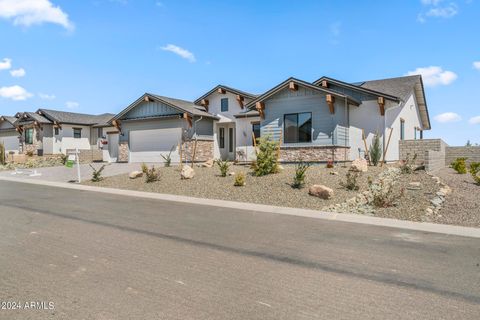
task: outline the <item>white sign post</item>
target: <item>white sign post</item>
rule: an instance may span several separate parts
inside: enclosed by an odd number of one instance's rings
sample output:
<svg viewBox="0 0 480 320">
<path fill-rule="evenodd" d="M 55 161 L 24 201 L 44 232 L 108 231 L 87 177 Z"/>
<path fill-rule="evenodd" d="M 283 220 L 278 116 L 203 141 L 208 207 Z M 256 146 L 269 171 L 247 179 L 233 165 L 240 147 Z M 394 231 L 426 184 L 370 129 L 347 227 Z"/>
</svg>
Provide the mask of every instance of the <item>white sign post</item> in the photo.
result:
<svg viewBox="0 0 480 320">
<path fill-rule="evenodd" d="M 80 170 L 79 151 L 77 147 L 73 153 L 69 153 L 68 157 L 68 161 L 70 162 L 74 162 L 76 163 L 77 171 L 77 183 L 81 183 L 81 172 Z"/>
</svg>

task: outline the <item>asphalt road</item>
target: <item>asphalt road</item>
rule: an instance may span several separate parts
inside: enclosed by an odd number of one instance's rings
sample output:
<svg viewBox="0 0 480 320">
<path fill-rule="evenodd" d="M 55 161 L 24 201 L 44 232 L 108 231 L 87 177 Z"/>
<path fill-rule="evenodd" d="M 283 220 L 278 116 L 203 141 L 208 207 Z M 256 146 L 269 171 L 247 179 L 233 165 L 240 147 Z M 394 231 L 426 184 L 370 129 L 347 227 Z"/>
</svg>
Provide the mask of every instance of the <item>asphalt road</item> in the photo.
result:
<svg viewBox="0 0 480 320">
<path fill-rule="evenodd" d="M 0 310 L 0 319 L 290 319 L 480 319 L 480 239 L 452 236 L 249 211 L 222 208 L 134 198 L 0 181 L 0 300 L 5 307 L 12 307 L 12 303 L 39 302 L 34 308 L 15 310 Z"/>
</svg>

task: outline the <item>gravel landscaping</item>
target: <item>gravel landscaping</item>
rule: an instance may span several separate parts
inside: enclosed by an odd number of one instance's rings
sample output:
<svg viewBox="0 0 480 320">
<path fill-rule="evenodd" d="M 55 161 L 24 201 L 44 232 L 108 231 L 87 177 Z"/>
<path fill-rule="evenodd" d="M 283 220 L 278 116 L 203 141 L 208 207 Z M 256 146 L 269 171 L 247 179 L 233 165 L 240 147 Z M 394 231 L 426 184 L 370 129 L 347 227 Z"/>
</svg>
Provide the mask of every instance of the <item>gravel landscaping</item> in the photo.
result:
<svg viewBox="0 0 480 320">
<path fill-rule="evenodd" d="M 10 162 L 4 165 L 0 165 L 0 171 L 7 170 L 14 170 L 15 168 L 22 169 L 40 168 L 47 167 L 52 167 L 65 165 L 60 157 L 32 157 L 27 159 L 24 163 L 14 163 Z"/>
<path fill-rule="evenodd" d="M 246 187 L 234 187 L 234 176 L 220 177 L 220 172 L 217 167 L 209 168 L 196 167 L 194 179 L 181 180 L 179 167 L 159 168 L 161 175 L 160 181 L 152 183 L 145 183 L 145 178 L 130 179 L 126 174 L 106 178 L 100 182 L 85 182 L 85 184 L 150 192 L 166 193 L 196 197 L 237 201 L 282 206 L 324 210 L 349 201 L 361 193 L 369 190 L 368 180 L 375 181 L 382 172 L 390 171 L 395 173 L 394 193 L 399 195 L 393 206 L 386 208 L 373 208 L 372 212 L 359 210 L 347 211 L 384 217 L 416 221 L 430 221 L 425 212 L 431 201 L 440 188 L 439 184 L 429 175 L 422 171 L 418 171 L 411 174 L 400 174 L 398 169 L 388 166 L 382 167 L 369 167 L 367 172 L 361 174 L 358 180 L 359 191 L 350 191 L 341 186 L 339 182 L 344 181 L 349 168 L 337 167 L 329 170 L 323 165 L 309 167 L 307 173 L 305 187 L 301 189 L 294 189 L 290 186 L 295 170 L 295 166 L 287 165 L 282 172 L 261 177 L 254 177 L 248 166 L 231 165 L 230 172 L 242 172 L 246 173 Z M 322 184 L 335 190 L 333 198 L 325 200 L 309 195 L 308 188 L 314 184 Z M 414 190 L 406 189 L 410 182 L 416 182 L 420 183 L 420 188 Z"/>
<path fill-rule="evenodd" d="M 435 173 L 435 174 L 453 190 L 447 197 L 447 200 L 438 215 L 435 219 L 434 222 L 445 224 L 450 224 L 474 227 L 480 227 L 480 186 L 475 184 L 470 174 L 457 174 L 452 168 L 445 168 Z"/>
</svg>

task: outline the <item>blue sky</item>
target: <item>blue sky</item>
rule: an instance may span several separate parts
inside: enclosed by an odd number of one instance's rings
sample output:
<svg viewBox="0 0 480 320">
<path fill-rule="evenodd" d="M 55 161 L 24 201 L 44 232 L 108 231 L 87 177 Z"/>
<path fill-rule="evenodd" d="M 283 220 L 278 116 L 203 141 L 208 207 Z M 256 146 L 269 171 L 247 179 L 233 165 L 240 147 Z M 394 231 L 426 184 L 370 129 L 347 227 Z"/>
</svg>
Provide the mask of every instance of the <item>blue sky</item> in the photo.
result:
<svg viewBox="0 0 480 320">
<path fill-rule="evenodd" d="M 118 112 L 145 92 L 192 100 L 220 83 L 255 93 L 261 93 L 291 76 L 312 82 L 324 74 L 345 81 L 358 81 L 400 76 L 412 73 L 424 73 L 427 99 L 433 129 L 425 137 L 441 137 L 450 144 L 464 144 L 468 139 L 480 144 L 480 100 L 475 96 L 480 88 L 480 43 L 479 0 L 342 1 L 237 1 L 109 0 L 0 0 L 0 114 L 12 115 L 18 111 L 34 111 L 41 107 L 88 113 Z"/>
</svg>

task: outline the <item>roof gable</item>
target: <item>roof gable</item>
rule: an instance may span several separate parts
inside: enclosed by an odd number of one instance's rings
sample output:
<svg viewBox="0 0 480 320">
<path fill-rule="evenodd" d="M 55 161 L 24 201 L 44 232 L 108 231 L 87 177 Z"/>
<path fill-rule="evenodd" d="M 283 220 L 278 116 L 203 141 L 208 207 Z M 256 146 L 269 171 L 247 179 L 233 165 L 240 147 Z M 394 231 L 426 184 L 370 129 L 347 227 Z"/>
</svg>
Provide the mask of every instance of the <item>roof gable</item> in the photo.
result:
<svg viewBox="0 0 480 320">
<path fill-rule="evenodd" d="M 239 95 L 245 98 L 251 99 L 255 99 L 258 95 L 253 94 L 249 93 L 233 88 L 223 85 L 220 84 L 215 87 L 194 101 L 194 104 L 199 105 L 201 102 L 201 100 L 205 99 L 209 96 L 219 91 L 219 90 L 223 90 L 234 94 Z"/>
<path fill-rule="evenodd" d="M 78 113 L 68 112 L 55 110 L 43 109 L 39 109 L 36 113 L 46 118 L 55 123 L 59 123 L 83 125 L 94 125 L 105 122 L 111 119 L 115 115 L 107 113 L 99 115 L 95 115 Z"/>
</svg>

